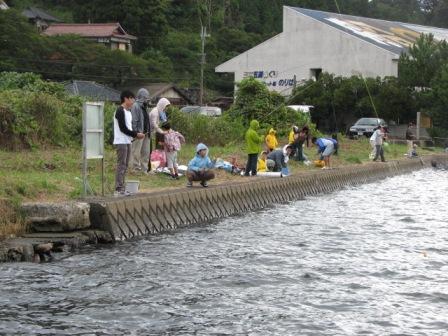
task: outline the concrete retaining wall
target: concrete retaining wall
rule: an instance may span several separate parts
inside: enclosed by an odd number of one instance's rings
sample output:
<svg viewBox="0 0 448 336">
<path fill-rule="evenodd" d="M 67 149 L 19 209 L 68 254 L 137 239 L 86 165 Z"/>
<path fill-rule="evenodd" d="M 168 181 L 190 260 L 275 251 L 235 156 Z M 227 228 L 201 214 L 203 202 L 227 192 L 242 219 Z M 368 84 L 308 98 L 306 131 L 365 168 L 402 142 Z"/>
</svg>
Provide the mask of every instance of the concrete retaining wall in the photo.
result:
<svg viewBox="0 0 448 336">
<path fill-rule="evenodd" d="M 110 232 L 116 240 L 129 239 L 134 237 L 170 231 L 185 226 L 206 222 L 211 220 L 245 213 L 252 210 L 260 209 L 272 204 L 302 199 L 307 196 L 333 192 L 342 188 L 370 182 L 389 177 L 414 171 L 430 165 L 431 160 L 436 160 L 440 162 L 447 162 L 447 155 L 434 155 L 418 159 L 409 159 L 380 163 L 372 163 L 329 170 L 319 170 L 291 176 L 284 178 L 261 178 L 245 179 L 245 182 L 214 186 L 207 188 L 178 189 L 172 191 L 138 195 L 131 197 L 115 199 L 102 199 L 91 202 L 90 217 L 93 228 Z"/>
</svg>

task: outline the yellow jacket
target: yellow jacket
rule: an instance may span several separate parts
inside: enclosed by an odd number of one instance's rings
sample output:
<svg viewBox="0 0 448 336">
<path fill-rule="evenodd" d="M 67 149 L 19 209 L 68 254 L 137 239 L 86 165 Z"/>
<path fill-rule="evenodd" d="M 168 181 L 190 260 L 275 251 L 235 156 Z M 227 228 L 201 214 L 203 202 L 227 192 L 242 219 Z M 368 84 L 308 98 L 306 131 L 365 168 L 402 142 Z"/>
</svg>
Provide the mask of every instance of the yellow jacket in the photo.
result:
<svg viewBox="0 0 448 336">
<path fill-rule="evenodd" d="M 259 160 L 258 158 L 257 171 L 260 172 L 265 172 L 267 171 L 267 167 L 266 160 L 263 160 L 261 157 Z"/>
<path fill-rule="evenodd" d="M 294 142 L 294 132 L 292 129 L 289 134 L 288 139 L 289 144 L 295 143 Z"/>
<path fill-rule="evenodd" d="M 265 139 L 266 144 L 268 148 L 272 150 L 273 149 L 277 148 L 278 144 L 278 141 L 276 137 L 276 132 L 272 127 L 269 131 L 269 132 Z"/>
</svg>

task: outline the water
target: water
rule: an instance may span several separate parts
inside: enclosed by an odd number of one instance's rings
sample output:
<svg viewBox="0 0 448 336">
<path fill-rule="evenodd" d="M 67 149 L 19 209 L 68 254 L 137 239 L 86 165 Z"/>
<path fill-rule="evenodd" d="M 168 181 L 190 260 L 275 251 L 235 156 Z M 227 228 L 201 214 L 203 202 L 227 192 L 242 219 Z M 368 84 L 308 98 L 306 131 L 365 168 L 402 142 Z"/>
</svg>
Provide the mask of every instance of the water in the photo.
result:
<svg viewBox="0 0 448 336">
<path fill-rule="evenodd" d="M 0 264 L 0 334 L 13 335 L 311 335 L 448 335 L 448 214 L 446 197 L 448 189 L 448 172 L 425 170 L 410 175 L 398 177 L 286 205 L 281 205 L 257 212 L 167 234 L 90 251 L 48 264 Z"/>
</svg>

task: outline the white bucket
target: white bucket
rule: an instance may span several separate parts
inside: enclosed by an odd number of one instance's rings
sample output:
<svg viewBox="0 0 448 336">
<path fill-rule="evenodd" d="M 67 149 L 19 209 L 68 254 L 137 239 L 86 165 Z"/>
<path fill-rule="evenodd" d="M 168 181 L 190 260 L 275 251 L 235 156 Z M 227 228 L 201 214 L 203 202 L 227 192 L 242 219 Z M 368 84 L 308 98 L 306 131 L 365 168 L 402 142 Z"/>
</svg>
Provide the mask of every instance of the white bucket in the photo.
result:
<svg viewBox="0 0 448 336">
<path fill-rule="evenodd" d="M 125 188 L 128 192 L 133 194 L 138 193 L 139 185 L 139 181 L 138 181 L 128 180 L 130 181 L 126 181 L 126 188 Z"/>
</svg>

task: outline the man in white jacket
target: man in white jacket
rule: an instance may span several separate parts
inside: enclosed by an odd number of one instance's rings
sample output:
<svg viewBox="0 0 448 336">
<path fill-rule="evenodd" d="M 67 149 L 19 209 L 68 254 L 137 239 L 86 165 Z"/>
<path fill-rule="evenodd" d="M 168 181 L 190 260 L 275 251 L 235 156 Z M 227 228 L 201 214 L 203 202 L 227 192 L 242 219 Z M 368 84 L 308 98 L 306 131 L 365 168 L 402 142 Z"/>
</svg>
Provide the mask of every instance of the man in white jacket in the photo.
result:
<svg viewBox="0 0 448 336">
<path fill-rule="evenodd" d="M 114 139 L 113 143 L 117 151 L 117 166 L 115 182 L 115 196 L 126 195 L 125 186 L 125 177 L 131 153 L 131 144 L 133 139 L 143 139 L 146 134 L 132 130 L 132 114 L 130 110 L 134 102 L 135 98 L 134 94 L 129 91 L 123 91 L 121 94 L 121 104 L 117 109 L 114 115 Z"/>
</svg>

